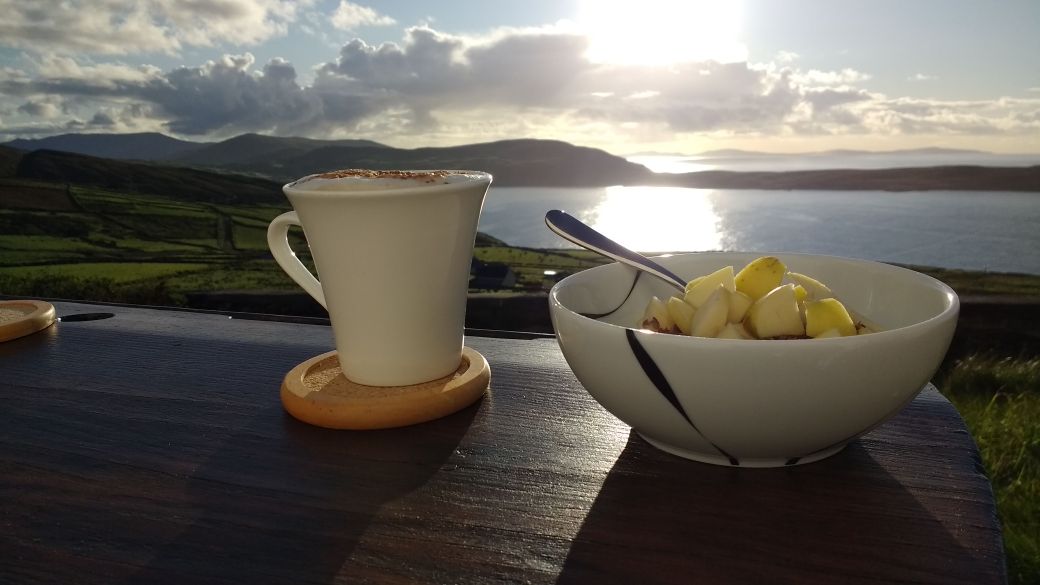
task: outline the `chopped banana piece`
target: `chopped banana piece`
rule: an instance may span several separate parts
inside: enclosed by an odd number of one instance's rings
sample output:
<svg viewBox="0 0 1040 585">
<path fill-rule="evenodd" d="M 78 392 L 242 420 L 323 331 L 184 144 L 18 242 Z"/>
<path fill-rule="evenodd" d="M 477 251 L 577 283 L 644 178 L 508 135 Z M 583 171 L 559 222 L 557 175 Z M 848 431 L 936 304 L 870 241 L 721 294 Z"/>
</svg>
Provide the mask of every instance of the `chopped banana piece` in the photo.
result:
<svg viewBox="0 0 1040 585">
<path fill-rule="evenodd" d="M 746 330 L 741 323 L 732 323 L 732 322 L 723 327 L 717 336 L 717 338 L 724 339 L 754 339 Z"/>
<path fill-rule="evenodd" d="M 689 281 L 688 282 L 685 289 L 687 292 L 706 277 L 702 275 L 695 278 Z"/>
<path fill-rule="evenodd" d="M 844 305 L 836 299 L 831 298 L 805 302 L 806 334 L 812 337 L 817 337 L 831 329 L 837 329 L 842 336 L 857 335 L 856 327 Z"/>
<path fill-rule="evenodd" d="M 677 297 L 670 297 L 667 303 L 667 309 L 675 324 L 682 333 L 686 335 L 690 335 L 690 330 L 691 322 L 694 317 L 695 312 L 694 308 Z"/>
<path fill-rule="evenodd" d="M 674 319 L 670 315 L 664 302 L 656 296 L 653 296 L 646 307 L 641 325 L 643 328 L 659 332 L 667 332 L 673 330 L 675 327 Z"/>
<path fill-rule="evenodd" d="M 721 283 L 696 311 L 693 317 L 690 328 L 690 335 L 700 337 L 716 337 L 721 330 L 727 323 L 729 311 L 729 291 Z"/>
<path fill-rule="evenodd" d="M 809 300 L 820 300 L 834 297 L 833 293 L 830 288 L 814 278 L 798 273 L 788 271 L 787 276 L 793 283 L 802 287 L 807 291 Z"/>
<path fill-rule="evenodd" d="M 718 270 L 687 285 L 684 300 L 689 304 L 695 308 L 700 308 L 713 293 L 721 286 L 730 291 L 735 291 L 735 284 L 734 269 L 731 265 Z"/>
<path fill-rule="evenodd" d="M 739 323 L 743 321 L 749 308 L 753 302 L 751 298 L 743 292 L 737 291 L 730 292 L 728 321 L 731 323 Z"/>
<path fill-rule="evenodd" d="M 805 331 L 795 294 L 794 285 L 789 284 L 777 287 L 755 302 L 749 310 L 745 323 L 746 328 L 758 338 L 793 337 L 805 335 Z"/>
<path fill-rule="evenodd" d="M 755 302 L 780 285 L 783 278 L 787 271 L 785 265 L 778 258 L 769 256 L 755 259 L 743 268 L 735 277 L 735 290 L 745 293 Z"/>
</svg>

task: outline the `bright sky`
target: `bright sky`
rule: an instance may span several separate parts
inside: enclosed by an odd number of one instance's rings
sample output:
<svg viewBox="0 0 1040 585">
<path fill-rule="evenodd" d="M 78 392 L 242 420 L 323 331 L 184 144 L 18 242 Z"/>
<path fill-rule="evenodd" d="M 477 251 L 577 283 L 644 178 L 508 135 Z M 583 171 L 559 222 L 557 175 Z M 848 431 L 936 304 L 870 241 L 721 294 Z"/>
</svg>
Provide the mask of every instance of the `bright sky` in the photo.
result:
<svg viewBox="0 0 1040 585">
<path fill-rule="evenodd" d="M 792 152 L 838 148 L 889 149 L 935 146 L 1040 154 L 1040 2 L 1033 0 L 849 0 L 596 0 L 453 1 L 373 0 L 356 3 L 340 0 L 0 0 L 0 140 L 74 132 L 158 131 L 190 140 L 215 140 L 247 132 L 327 138 L 366 138 L 401 147 L 459 144 L 518 137 L 558 139 L 622 154 L 641 152 L 692 153 L 723 147 Z"/>
</svg>

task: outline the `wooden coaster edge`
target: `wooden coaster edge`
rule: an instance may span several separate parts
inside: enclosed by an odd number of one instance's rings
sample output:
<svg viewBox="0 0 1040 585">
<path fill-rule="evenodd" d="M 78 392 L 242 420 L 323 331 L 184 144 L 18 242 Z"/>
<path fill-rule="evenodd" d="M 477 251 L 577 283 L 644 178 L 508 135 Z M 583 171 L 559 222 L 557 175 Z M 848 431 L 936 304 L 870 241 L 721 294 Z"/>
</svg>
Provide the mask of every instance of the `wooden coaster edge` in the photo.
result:
<svg viewBox="0 0 1040 585">
<path fill-rule="evenodd" d="M 29 335 L 47 328 L 56 321 L 56 311 L 54 306 L 46 301 L 32 300 L 12 300 L 0 301 L 0 307 L 15 305 L 30 305 L 36 309 L 22 317 L 7 323 L 0 324 L 0 342 L 8 341 Z"/>
<path fill-rule="evenodd" d="M 482 397 L 490 386 L 490 366 L 483 355 L 468 347 L 463 347 L 463 355 L 471 364 L 462 374 L 443 385 L 410 394 L 407 401 L 376 397 L 370 400 L 356 399 L 338 405 L 336 400 L 312 391 L 303 395 L 294 391 L 290 386 L 303 386 L 303 379 L 312 368 L 337 352 L 331 351 L 311 358 L 294 367 L 285 377 L 280 387 L 280 398 L 285 410 L 295 418 L 312 425 L 339 430 L 368 430 L 397 428 L 434 420 L 464 409 Z"/>
</svg>

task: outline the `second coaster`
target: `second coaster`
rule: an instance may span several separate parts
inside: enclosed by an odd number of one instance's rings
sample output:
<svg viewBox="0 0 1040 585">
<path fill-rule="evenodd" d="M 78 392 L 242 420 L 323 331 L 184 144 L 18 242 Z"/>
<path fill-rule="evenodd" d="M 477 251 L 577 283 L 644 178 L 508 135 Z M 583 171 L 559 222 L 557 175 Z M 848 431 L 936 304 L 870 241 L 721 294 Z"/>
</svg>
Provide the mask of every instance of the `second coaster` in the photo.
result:
<svg viewBox="0 0 1040 585">
<path fill-rule="evenodd" d="M 381 387 L 356 384 L 345 377 L 340 368 L 337 352 L 333 351 L 312 358 L 298 365 L 287 374 L 281 386 L 281 400 L 286 411 L 301 421 L 326 428 L 362 430 L 401 427 L 437 419 L 462 409 L 478 400 L 488 388 L 490 377 L 490 368 L 485 358 L 477 351 L 464 347 L 459 368 L 451 375 L 432 381 L 409 386 Z"/>
<path fill-rule="evenodd" d="M 54 306 L 47 302 L 36 300 L 14 300 L 10 301 L 0 301 L 0 341 L 5 341 L 25 336 L 44 329 L 54 323 L 56 319 L 56 312 Z"/>
</svg>

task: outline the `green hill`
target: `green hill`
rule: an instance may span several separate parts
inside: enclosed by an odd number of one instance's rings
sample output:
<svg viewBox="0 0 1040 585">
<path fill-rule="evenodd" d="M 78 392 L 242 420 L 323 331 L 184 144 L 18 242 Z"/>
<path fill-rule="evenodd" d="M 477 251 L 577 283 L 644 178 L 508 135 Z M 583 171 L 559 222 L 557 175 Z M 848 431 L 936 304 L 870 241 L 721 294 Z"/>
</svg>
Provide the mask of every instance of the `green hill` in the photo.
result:
<svg viewBox="0 0 1040 585">
<path fill-rule="evenodd" d="M 64 152 L 39 150 L 20 155 L 7 177 L 94 187 L 129 193 L 142 193 L 189 201 L 229 204 L 287 204 L 279 183 L 264 179 L 196 169 L 100 158 Z M 5 160 L 0 151 L 0 165 Z"/>
<path fill-rule="evenodd" d="M 136 160 L 165 160 L 184 155 L 189 152 L 205 147 L 205 143 L 180 140 L 160 133 L 145 133 L 115 134 L 65 134 L 36 139 L 15 139 L 3 145 L 26 151 L 46 149 L 115 159 Z"/>
<path fill-rule="evenodd" d="M 274 174 L 265 171 L 277 166 L 284 159 L 299 157 L 318 149 L 332 147 L 352 147 L 387 148 L 382 144 L 368 140 L 321 140 L 297 137 L 277 137 L 249 133 L 202 147 L 169 159 L 174 162 L 206 166 L 252 165 L 254 169 L 265 174 Z"/>
<path fill-rule="evenodd" d="M 309 174 L 347 168 L 412 169 L 466 169 L 487 171 L 494 175 L 496 186 L 538 186 L 585 187 L 648 183 L 653 175 L 647 168 L 601 150 L 577 146 L 561 141 L 523 139 L 450 147 L 399 149 L 364 140 L 318 140 L 245 134 L 222 142 L 206 145 L 164 163 L 115 160 L 55 150 L 37 150 L 25 153 L 0 147 L 0 173 L 4 168 L 4 160 L 19 160 L 16 170 L 7 169 L 6 176 L 84 184 L 124 191 L 134 191 L 218 202 L 256 201 L 269 203 L 281 184 Z M 175 184 L 178 193 L 170 192 Z"/>
<path fill-rule="evenodd" d="M 384 147 L 324 147 L 295 156 L 263 161 L 248 161 L 228 166 L 234 170 L 266 174 L 282 180 L 288 180 L 310 174 L 345 168 L 415 169 L 462 169 L 487 171 L 493 174 L 496 186 L 541 186 L 582 187 L 645 183 L 653 175 L 647 168 L 601 150 L 576 146 L 559 141 L 523 139 L 451 147 L 404 149 Z"/>
</svg>

